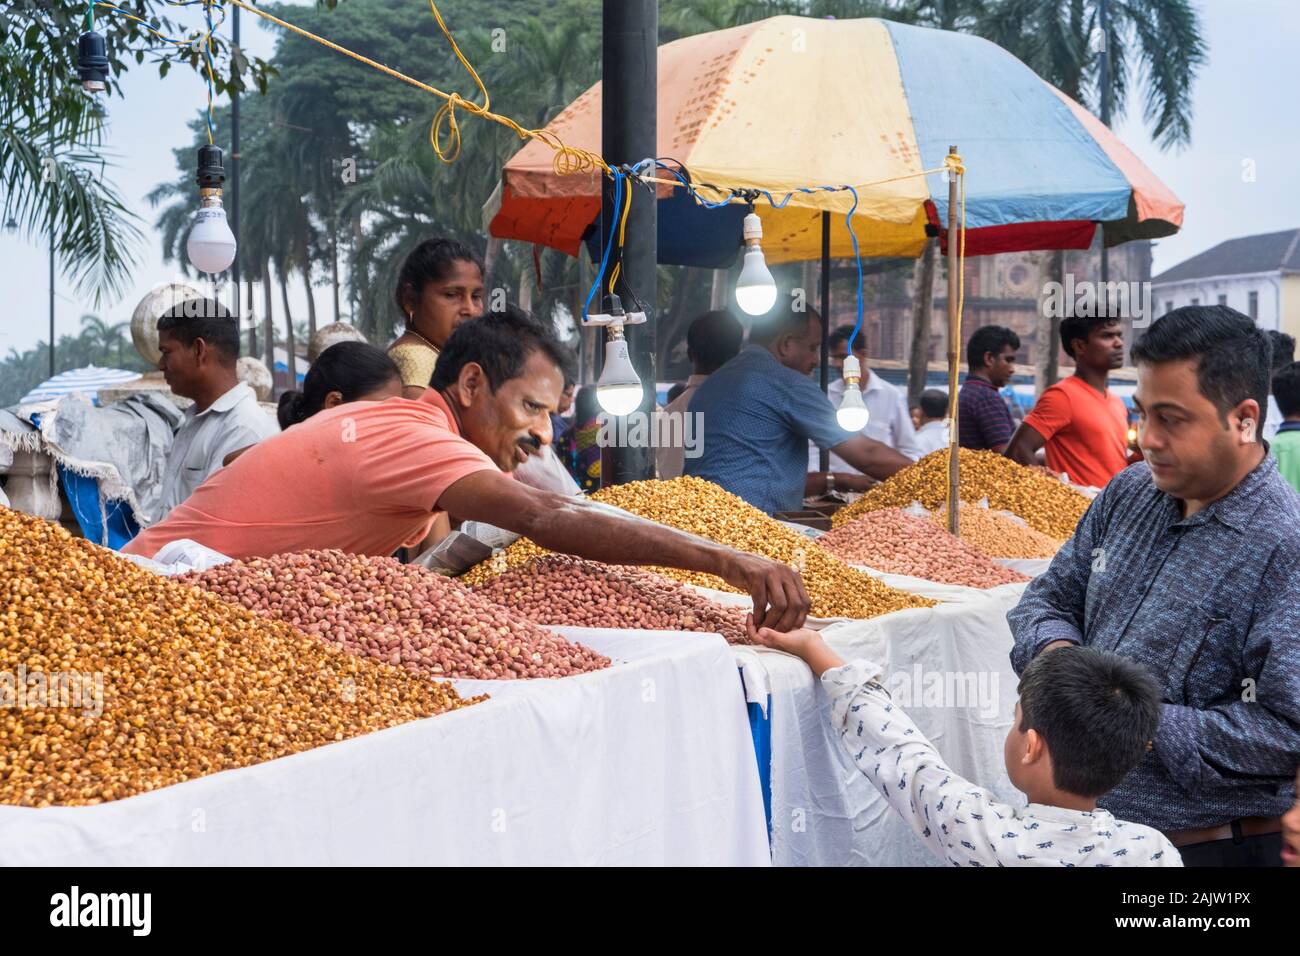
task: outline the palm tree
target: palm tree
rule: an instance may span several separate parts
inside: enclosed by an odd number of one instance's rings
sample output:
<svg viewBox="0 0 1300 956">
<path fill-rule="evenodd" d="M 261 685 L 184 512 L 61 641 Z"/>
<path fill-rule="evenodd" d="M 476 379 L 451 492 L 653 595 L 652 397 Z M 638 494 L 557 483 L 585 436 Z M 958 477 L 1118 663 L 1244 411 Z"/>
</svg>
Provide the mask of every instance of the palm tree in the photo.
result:
<svg viewBox="0 0 1300 956">
<path fill-rule="evenodd" d="M 1131 76 L 1144 77 L 1143 117 L 1155 142 L 1161 149 L 1182 148 L 1191 143 L 1192 85 L 1208 54 L 1199 17 L 1191 0 L 1001 0 L 989 3 L 975 30 L 1005 48 L 1066 94 L 1103 117 L 1123 116 L 1133 87 Z M 1057 320 L 1043 315 L 1038 336 L 1043 345 L 1041 388 L 1053 383 L 1058 375 Z M 1059 250 L 1050 256 L 1050 279 L 1063 282 L 1065 255 Z"/>
</svg>

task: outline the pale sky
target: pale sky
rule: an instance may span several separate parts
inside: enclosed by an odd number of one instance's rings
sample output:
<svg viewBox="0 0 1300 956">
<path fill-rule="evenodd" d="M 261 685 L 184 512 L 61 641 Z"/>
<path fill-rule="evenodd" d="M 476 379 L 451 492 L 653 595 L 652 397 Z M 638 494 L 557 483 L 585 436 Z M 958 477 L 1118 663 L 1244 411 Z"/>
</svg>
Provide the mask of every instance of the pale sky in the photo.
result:
<svg viewBox="0 0 1300 956">
<path fill-rule="evenodd" d="M 1295 154 L 1300 145 L 1300 118 L 1293 70 L 1300 46 L 1300 4 L 1293 0 L 1205 0 L 1200 4 L 1210 57 L 1195 88 L 1192 146 L 1181 152 L 1160 153 L 1145 133 L 1138 96 L 1115 132 L 1187 205 L 1183 232 L 1156 245 L 1154 269 L 1157 273 L 1227 238 L 1300 227 L 1300 191 L 1295 184 Z M 203 105 L 206 86 L 189 69 L 175 69 L 161 82 L 155 68 L 139 67 L 125 75 L 124 98 L 109 99 L 107 147 L 116 165 L 108 173 L 143 220 L 144 242 L 134 288 L 120 300 L 97 310 L 112 322 L 128 319 L 136 302 L 153 285 L 171 279 L 176 271 L 162 262 L 158 239 L 151 226 L 156 214 L 143 198 L 159 182 L 175 178 L 172 148 L 191 141 L 186 123 Z M 9 305 L 0 316 L 0 356 L 13 347 L 23 351 L 48 337 L 48 251 L 0 230 L 0 277 Z M 66 279 L 56 278 L 56 333 L 76 332 L 80 315 L 94 309 L 90 301 L 77 298 Z M 243 44 L 252 54 L 270 57 L 275 41 L 254 16 L 243 15 Z M 321 321 L 329 321 L 329 289 L 315 290 Z M 414 29 L 435 29 L 431 16 L 412 16 Z M 294 283 L 295 311 L 305 317 L 299 283 Z M 1253 182 L 1243 178 L 1243 162 L 1253 165 Z"/>
</svg>

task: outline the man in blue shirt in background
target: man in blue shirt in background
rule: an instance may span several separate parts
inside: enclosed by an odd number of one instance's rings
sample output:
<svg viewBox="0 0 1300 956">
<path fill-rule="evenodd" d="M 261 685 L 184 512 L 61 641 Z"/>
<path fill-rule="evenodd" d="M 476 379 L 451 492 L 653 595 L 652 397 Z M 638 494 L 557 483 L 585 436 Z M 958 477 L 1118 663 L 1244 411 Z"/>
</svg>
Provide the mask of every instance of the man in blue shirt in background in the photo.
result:
<svg viewBox="0 0 1300 956">
<path fill-rule="evenodd" d="M 1269 391 L 1270 344 L 1251 319 L 1225 306 L 1193 306 L 1174 310 L 1156 321 L 1132 348 L 1138 372 L 1139 445 L 1146 460 L 1123 470 L 1102 490 L 1045 573 L 1032 582 L 1008 618 L 1015 641 L 1011 659 L 1018 674 L 1039 654 L 1073 643 L 1120 654 L 1144 664 L 1162 684 L 1164 699 L 1158 732 L 1146 757 L 1099 804 L 1117 817 L 1159 828 L 1178 849 L 1186 865 L 1281 865 L 1281 816 L 1292 805 L 1300 739 L 1300 499 L 1282 477 L 1259 437 Z"/>
<path fill-rule="evenodd" d="M 832 484 L 827 477 L 807 475 L 808 441 L 831 450 L 863 474 L 854 476 L 835 474 L 834 483 L 845 490 L 865 490 L 871 479 L 884 479 L 913 462 L 884 444 L 839 428 L 834 406 L 809 376 L 820 360 L 821 320 L 815 310 L 795 311 L 784 298 L 769 314 L 755 319 L 745 348 L 698 387 L 688 411 L 703 414 L 703 449 L 701 457 L 685 459 L 685 474 L 712 481 L 769 514 L 800 509 L 806 492 L 819 494 Z"/>
</svg>

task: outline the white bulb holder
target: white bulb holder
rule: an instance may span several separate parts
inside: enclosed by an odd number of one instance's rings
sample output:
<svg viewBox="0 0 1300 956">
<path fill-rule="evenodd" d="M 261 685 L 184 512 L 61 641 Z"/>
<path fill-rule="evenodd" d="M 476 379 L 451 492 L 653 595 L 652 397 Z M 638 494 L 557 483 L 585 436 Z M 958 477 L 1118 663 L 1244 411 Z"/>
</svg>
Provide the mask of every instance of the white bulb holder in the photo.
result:
<svg viewBox="0 0 1300 956">
<path fill-rule="evenodd" d="M 837 421 L 842 429 L 852 432 L 860 432 L 869 422 L 869 412 L 863 400 L 860 386 L 861 372 L 860 364 L 857 358 L 851 354 L 845 359 L 843 368 L 844 394 L 836 413 Z"/>
<path fill-rule="evenodd" d="M 236 240 L 229 226 L 221 201 L 221 189 L 203 189 L 200 207 L 196 213 L 186 244 L 187 255 L 192 265 L 200 272 L 214 274 L 224 272 L 233 263 L 237 249 Z"/>
<path fill-rule="evenodd" d="M 765 314 L 772 309 L 777 297 L 776 283 L 767 265 L 761 248 L 762 228 L 761 221 L 757 214 L 751 212 L 745 216 L 743 227 L 743 238 L 746 245 L 742 268 L 735 287 L 735 296 L 738 307 L 747 314 L 756 316 Z"/>
<path fill-rule="evenodd" d="M 621 329 L 615 326 L 605 348 L 605 361 L 596 389 L 597 400 L 603 410 L 612 415 L 623 416 L 635 411 L 640 405 L 643 397 L 643 385 L 630 360 L 626 340 L 622 338 Z"/>
</svg>

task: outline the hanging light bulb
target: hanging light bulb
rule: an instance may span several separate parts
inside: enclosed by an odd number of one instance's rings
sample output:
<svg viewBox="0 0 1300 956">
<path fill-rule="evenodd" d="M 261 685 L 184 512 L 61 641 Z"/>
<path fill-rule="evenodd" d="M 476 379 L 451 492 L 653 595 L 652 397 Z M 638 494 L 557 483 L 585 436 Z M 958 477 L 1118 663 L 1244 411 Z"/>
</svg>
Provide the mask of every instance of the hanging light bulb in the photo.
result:
<svg viewBox="0 0 1300 956">
<path fill-rule="evenodd" d="M 771 273 L 766 266 L 760 243 L 762 235 L 761 221 L 757 214 L 751 212 L 744 217 L 743 236 L 746 247 L 742 269 L 738 278 L 735 290 L 737 304 L 746 313 L 752 315 L 763 315 L 771 309 L 777 297 L 777 288 Z"/>
<path fill-rule="evenodd" d="M 626 316 L 617 295 L 611 295 L 611 309 L 608 317 L 609 339 L 606 344 L 604 365 L 596 387 L 597 400 L 601 407 L 611 415 L 620 416 L 626 415 L 637 409 L 641 403 L 643 392 L 642 383 L 630 360 L 626 341 L 623 336 L 623 324 Z"/>
<path fill-rule="evenodd" d="M 228 224 L 222 204 L 222 187 L 225 179 L 222 152 L 218 146 L 200 146 L 198 153 L 198 171 L 197 182 L 200 188 L 201 203 L 193 222 L 187 242 L 187 253 L 191 263 L 201 272 L 216 274 L 228 269 L 236 255 L 236 240 Z"/>
<path fill-rule="evenodd" d="M 860 364 L 857 358 L 851 354 L 845 359 L 843 369 L 844 395 L 837 411 L 837 421 L 841 428 L 850 432 L 860 432 L 869 422 L 869 412 L 864 403 L 859 385 L 861 373 Z"/>
<path fill-rule="evenodd" d="M 77 73 L 85 90 L 93 94 L 105 91 L 109 67 L 109 61 L 106 54 L 106 40 L 102 34 L 92 30 L 80 35 L 78 42 L 77 57 Z"/>
</svg>

